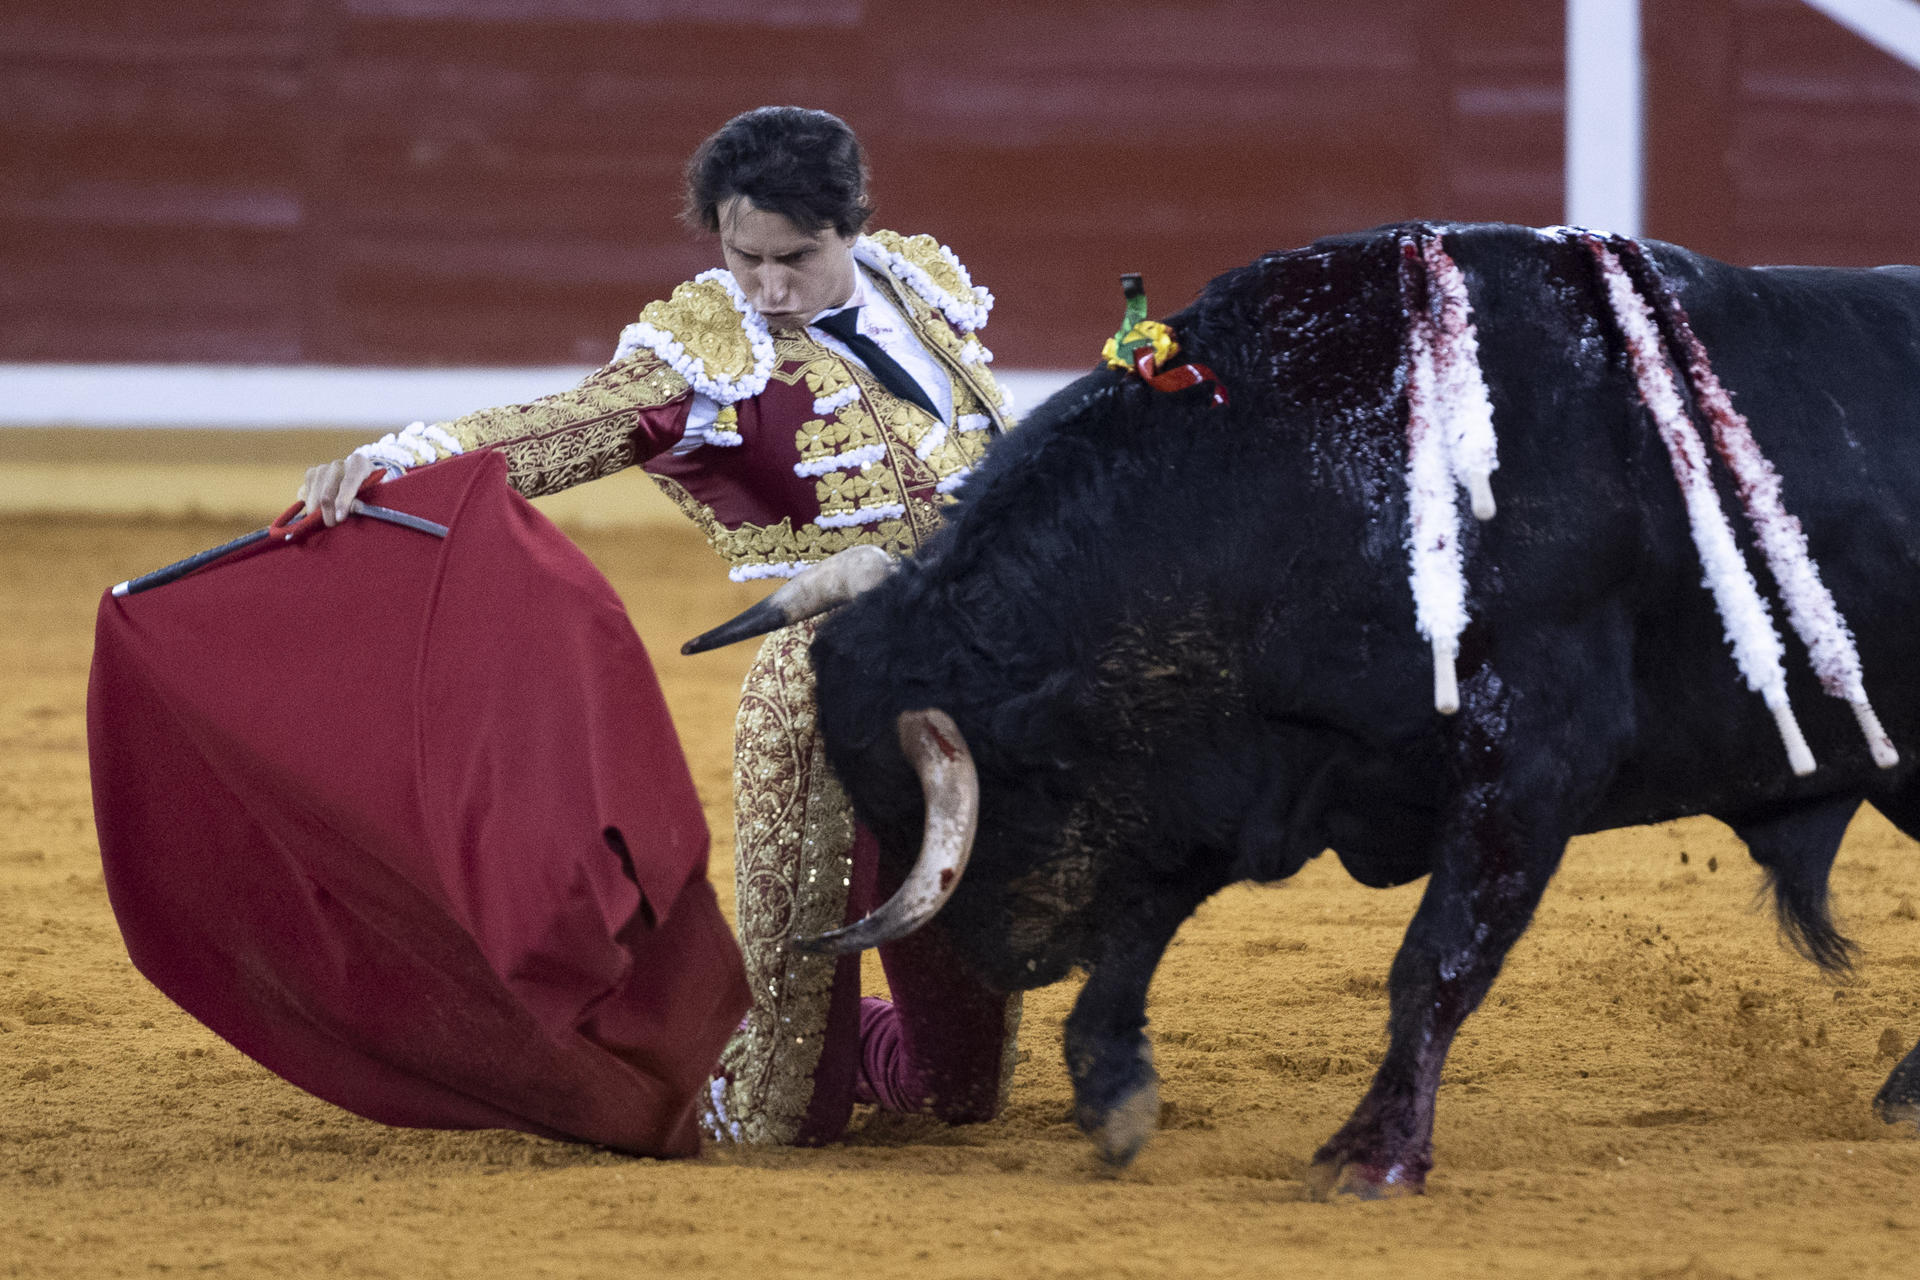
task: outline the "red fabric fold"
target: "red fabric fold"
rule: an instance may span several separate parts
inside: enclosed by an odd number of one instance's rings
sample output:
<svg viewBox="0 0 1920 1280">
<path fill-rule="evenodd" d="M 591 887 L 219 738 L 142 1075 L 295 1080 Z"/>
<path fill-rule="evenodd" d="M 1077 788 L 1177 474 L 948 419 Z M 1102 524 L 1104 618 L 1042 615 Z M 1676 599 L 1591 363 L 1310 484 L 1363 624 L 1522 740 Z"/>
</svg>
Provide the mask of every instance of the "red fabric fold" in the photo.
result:
<svg viewBox="0 0 1920 1280">
<path fill-rule="evenodd" d="M 696 1096 L 749 1000 L 737 949 L 705 879 L 707 834 L 694 788 L 647 657 L 615 593 L 575 546 L 506 486 L 504 460 L 486 452 L 439 463 L 377 488 L 368 499 L 450 526 L 447 540 L 363 518 L 292 540 L 261 542 L 175 583 L 100 605 L 88 709 L 95 810 L 109 893 L 133 961 L 159 988 L 250 1056 L 302 1087 L 372 1119 L 405 1126 L 514 1128 L 658 1155 L 697 1150 Z"/>
</svg>

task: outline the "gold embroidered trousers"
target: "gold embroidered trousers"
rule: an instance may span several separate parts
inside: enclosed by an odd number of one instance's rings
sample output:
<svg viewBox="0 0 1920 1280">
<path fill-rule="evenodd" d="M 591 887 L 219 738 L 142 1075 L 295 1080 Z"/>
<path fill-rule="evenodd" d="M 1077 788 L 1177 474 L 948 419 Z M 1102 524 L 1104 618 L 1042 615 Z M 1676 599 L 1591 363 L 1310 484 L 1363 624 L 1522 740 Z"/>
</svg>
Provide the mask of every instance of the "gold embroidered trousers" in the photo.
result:
<svg viewBox="0 0 1920 1280">
<path fill-rule="evenodd" d="M 807 621 L 768 637 L 745 681 L 735 731 L 736 922 L 753 997 L 752 1011 L 723 1054 L 708 1121 L 709 1133 L 723 1140 L 779 1144 L 832 1142 L 845 1128 L 862 1070 L 886 1071 L 897 1087 L 878 1079 L 880 1096 L 911 1095 L 910 1106 L 957 1122 L 989 1119 L 1003 1104 L 1012 1073 L 1020 999 L 989 992 L 967 978 L 937 933 L 918 934 L 881 950 L 899 1016 L 878 1066 L 862 1058 L 859 957 L 812 956 L 788 949 L 791 937 L 830 930 L 867 911 L 896 886 L 878 878 L 876 843 L 857 828 L 846 796 L 827 766 L 815 720 L 812 671 L 807 653 L 816 625 Z"/>
</svg>

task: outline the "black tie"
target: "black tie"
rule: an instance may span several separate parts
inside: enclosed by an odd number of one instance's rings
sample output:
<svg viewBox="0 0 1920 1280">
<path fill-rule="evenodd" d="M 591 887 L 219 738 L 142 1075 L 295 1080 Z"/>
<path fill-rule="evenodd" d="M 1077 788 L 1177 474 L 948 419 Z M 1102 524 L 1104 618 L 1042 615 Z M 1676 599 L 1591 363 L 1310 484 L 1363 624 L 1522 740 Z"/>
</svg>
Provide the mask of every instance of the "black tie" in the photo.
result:
<svg viewBox="0 0 1920 1280">
<path fill-rule="evenodd" d="M 816 318 L 811 324 L 840 340 L 863 362 L 888 391 L 920 407 L 937 420 L 942 416 L 923 387 L 873 339 L 859 332 L 857 326 L 858 307 L 849 307 L 832 314 Z"/>
</svg>

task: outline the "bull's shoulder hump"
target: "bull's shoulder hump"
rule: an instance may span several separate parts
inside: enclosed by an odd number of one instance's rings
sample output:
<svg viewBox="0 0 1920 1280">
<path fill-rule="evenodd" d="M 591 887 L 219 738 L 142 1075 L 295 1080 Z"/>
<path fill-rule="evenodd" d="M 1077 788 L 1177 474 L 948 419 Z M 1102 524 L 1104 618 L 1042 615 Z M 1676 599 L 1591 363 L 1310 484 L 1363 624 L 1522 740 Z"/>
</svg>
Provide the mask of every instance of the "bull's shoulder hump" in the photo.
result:
<svg viewBox="0 0 1920 1280">
<path fill-rule="evenodd" d="M 1920 314 L 1920 267 L 1901 263 L 1869 267 L 1770 265 L 1743 269 L 1751 278 L 1789 293 L 1816 296 L 1835 301 L 1853 300 L 1897 306 L 1905 311 Z"/>
<path fill-rule="evenodd" d="M 1886 264 L 1869 269 L 1877 276 L 1912 291 L 1920 292 L 1920 265 L 1898 264 Z"/>
</svg>

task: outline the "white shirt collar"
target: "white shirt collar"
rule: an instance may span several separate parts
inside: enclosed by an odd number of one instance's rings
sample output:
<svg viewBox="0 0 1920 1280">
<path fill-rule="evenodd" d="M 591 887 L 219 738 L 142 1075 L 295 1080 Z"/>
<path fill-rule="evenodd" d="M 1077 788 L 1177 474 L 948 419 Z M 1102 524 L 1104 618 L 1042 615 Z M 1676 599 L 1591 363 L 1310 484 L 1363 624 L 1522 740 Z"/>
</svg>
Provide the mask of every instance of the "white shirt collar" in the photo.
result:
<svg viewBox="0 0 1920 1280">
<path fill-rule="evenodd" d="M 954 396 L 951 375 L 928 350 L 923 340 L 916 334 L 901 307 L 884 290 L 868 280 L 862 265 L 856 265 L 856 283 L 852 296 L 840 306 L 818 313 L 808 325 L 814 339 L 841 356 L 859 360 L 839 339 L 816 328 L 819 319 L 858 305 L 857 332 L 871 338 L 929 393 L 943 421 L 952 421 Z"/>
<path fill-rule="evenodd" d="M 865 309 L 871 300 L 865 273 L 860 264 L 856 260 L 855 267 L 855 281 L 853 290 L 848 300 L 838 306 L 826 309 L 816 314 L 807 324 L 811 328 L 822 318 L 833 315 L 850 308 L 858 307 L 862 309 L 861 321 L 865 320 L 867 314 Z M 860 329 L 865 332 L 866 325 L 862 322 Z"/>
</svg>

